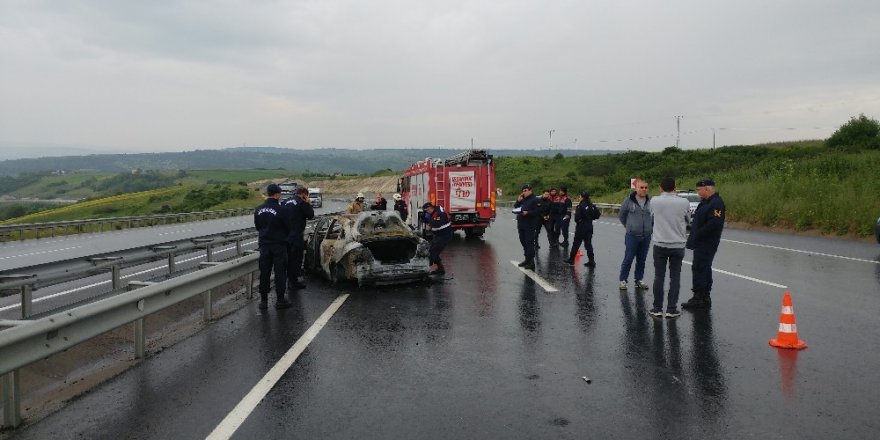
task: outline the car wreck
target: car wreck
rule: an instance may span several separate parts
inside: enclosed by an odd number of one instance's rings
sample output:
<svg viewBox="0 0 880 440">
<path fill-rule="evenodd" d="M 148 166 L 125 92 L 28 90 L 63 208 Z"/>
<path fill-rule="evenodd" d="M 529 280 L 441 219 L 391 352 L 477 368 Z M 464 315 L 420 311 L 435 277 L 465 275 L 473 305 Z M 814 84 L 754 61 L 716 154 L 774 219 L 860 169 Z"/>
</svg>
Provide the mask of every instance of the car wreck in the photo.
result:
<svg viewBox="0 0 880 440">
<path fill-rule="evenodd" d="M 358 214 L 333 214 L 320 217 L 313 224 L 306 237 L 306 252 L 304 262 L 306 270 L 318 272 L 335 284 L 346 280 L 355 282 L 358 286 L 400 284 L 428 279 L 429 274 L 428 243 L 403 222 L 395 211 L 366 211 Z"/>
</svg>

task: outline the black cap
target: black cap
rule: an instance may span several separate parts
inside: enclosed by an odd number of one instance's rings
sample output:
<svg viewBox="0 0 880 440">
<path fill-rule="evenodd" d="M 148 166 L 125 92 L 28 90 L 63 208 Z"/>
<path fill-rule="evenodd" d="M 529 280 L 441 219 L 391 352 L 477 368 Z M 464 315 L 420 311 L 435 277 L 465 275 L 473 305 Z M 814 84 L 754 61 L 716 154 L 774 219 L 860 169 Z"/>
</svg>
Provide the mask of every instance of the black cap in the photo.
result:
<svg viewBox="0 0 880 440">
<path fill-rule="evenodd" d="M 580 192 L 580 196 L 584 198 L 589 198 L 590 196 L 590 192 L 585 190 Z"/>
<path fill-rule="evenodd" d="M 703 179 L 699 181 L 696 183 L 696 187 L 712 186 L 716 186 L 714 180 L 707 178 L 708 179 Z"/>
<path fill-rule="evenodd" d="M 521 186 L 521 191 L 524 190 L 528 189 L 531 190 L 532 188 L 533 187 L 529 184 L 525 184 Z"/>
<path fill-rule="evenodd" d="M 433 204 L 431 202 L 427 202 L 423 204 L 422 207 L 423 210 L 429 208 L 429 207 L 433 207 Z"/>
<path fill-rule="evenodd" d="M 272 195 L 281 193 L 282 191 L 281 187 L 278 185 L 273 183 L 268 185 L 266 190 L 268 195 Z"/>
</svg>

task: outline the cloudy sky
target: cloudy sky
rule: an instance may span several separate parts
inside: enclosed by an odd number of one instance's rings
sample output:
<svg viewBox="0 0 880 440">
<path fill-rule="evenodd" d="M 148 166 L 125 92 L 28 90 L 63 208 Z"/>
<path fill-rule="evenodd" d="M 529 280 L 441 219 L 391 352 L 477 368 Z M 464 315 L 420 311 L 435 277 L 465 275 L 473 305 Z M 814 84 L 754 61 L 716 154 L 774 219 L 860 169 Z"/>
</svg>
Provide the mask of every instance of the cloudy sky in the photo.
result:
<svg viewBox="0 0 880 440">
<path fill-rule="evenodd" d="M 467 147 L 517 148 L 635 149 L 656 151 L 676 143 L 676 115 L 680 115 L 682 148 L 712 147 L 713 130 L 719 145 L 825 138 L 841 124 L 861 113 L 880 120 L 880 0 L 757 0 L 633 0 L 605 1 L 457 0 L 175 1 L 78 0 L 74 1 L 0 0 L 0 149 L 52 147 L 101 151 L 173 151 L 240 146 L 383 148 Z"/>
</svg>

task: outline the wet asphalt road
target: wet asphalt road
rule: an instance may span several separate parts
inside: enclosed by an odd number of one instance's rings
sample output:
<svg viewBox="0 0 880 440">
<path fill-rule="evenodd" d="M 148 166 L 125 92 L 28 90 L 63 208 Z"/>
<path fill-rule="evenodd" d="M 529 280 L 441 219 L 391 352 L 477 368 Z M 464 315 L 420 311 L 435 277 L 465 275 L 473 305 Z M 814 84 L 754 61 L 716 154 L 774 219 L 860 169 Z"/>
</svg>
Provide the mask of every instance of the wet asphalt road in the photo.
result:
<svg viewBox="0 0 880 440">
<path fill-rule="evenodd" d="M 623 252 L 623 228 L 604 216 L 596 226 L 597 269 L 559 265 L 565 254 L 541 246 L 537 273 L 559 291 L 550 293 L 509 262 L 522 259 L 512 217 L 504 213 L 481 241 L 455 240 L 444 253 L 448 274 L 445 280 L 428 285 L 358 290 L 348 286 L 348 299 L 232 436 L 237 439 L 268 438 L 508 438 L 879 438 L 878 313 L 880 301 L 880 245 L 727 230 L 715 262 L 715 290 L 711 312 L 685 313 L 676 321 L 650 318 L 651 291 L 618 290 L 617 275 Z M 226 317 L 191 338 L 157 354 L 37 424 L 17 432 L 11 438 L 205 438 L 341 293 L 321 280 L 309 280 L 309 288 L 294 295 L 294 309 L 258 311 L 255 304 Z M 783 290 L 792 291 L 800 335 L 810 346 L 803 352 L 780 351 L 766 344 L 776 333 Z M 682 300 L 689 298 L 690 265 L 683 267 Z M 653 279 L 650 256 L 646 279 Z"/>
</svg>

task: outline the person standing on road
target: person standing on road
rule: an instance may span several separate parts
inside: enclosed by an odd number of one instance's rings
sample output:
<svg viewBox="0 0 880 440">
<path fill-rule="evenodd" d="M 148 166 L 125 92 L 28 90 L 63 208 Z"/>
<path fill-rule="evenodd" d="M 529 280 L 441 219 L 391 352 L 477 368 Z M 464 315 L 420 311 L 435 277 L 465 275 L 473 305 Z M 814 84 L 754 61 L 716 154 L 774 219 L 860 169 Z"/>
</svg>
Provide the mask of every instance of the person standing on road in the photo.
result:
<svg viewBox="0 0 880 440">
<path fill-rule="evenodd" d="M 649 313 L 655 317 L 663 317 L 664 288 L 666 267 L 668 263 L 670 281 L 665 316 L 669 318 L 676 318 L 681 315 L 677 308 L 680 286 L 680 275 L 682 263 L 685 253 L 685 246 L 687 239 L 687 225 L 689 218 L 689 203 L 687 199 L 678 196 L 675 192 L 675 180 L 669 176 L 660 181 L 661 194 L 651 200 L 651 209 L 653 216 L 653 231 L 652 236 L 653 242 L 654 280 L 653 284 L 654 294 L 653 306 Z"/>
<path fill-rule="evenodd" d="M 290 289 L 301 289 L 306 287 L 304 283 L 298 279 L 301 274 L 305 244 L 304 231 L 307 220 L 314 219 L 314 210 L 308 199 L 308 190 L 304 187 L 298 187 L 295 192 L 294 196 L 284 201 L 283 205 L 291 219 L 291 229 L 288 238 L 288 282 Z"/>
<path fill-rule="evenodd" d="M 550 191 L 550 197 L 551 203 L 549 223 L 548 233 L 548 237 L 551 247 L 556 247 L 560 245 L 559 239 L 561 231 L 562 221 L 565 214 L 565 206 L 562 198 L 558 193 L 556 189 L 552 188 Z"/>
<path fill-rule="evenodd" d="M 716 190 L 715 183 L 712 179 L 702 179 L 696 185 L 701 201 L 695 211 L 690 235 L 687 241 L 687 248 L 693 250 L 693 262 L 692 266 L 693 284 L 693 297 L 681 306 L 686 309 L 702 309 L 711 307 L 712 271 L 712 263 L 720 242 L 726 216 L 725 204 Z"/>
<path fill-rule="evenodd" d="M 538 199 L 533 195 L 531 185 L 526 184 L 521 187 L 521 193 L 518 197 L 514 205 L 513 213 L 516 215 L 519 240 L 523 248 L 525 260 L 517 265 L 531 270 L 535 269 L 534 261 L 536 249 L 536 229 L 540 226 L 543 214 L 538 207 Z"/>
<path fill-rule="evenodd" d="M 383 211 L 387 210 L 387 200 L 383 197 L 381 193 L 378 193 L 374 202 L 371 206 L 371 210 L 379 210 Z"/>
<path fill-rule="evenodd" d="M 393 208 L 396 212 L 397 211 L 401 218 L 404 222 L 408 219 L 408 208 L 405 201 L 403 201 L 401 195 L 396 193 L 392 196 L 395 201 Z"/>
<path fill-rule="evenodd" d="M 445 269 L 440 258 L 440 254 L 452 239 L 453 233 L 450 219 L 441 206 L 435 206 L 430 202 L 426 202 L 422 207 L 425 217 L 425 221 L 430 225 L 432 232 L 432 236 L 429 251 L 429 261 L 431 265 L 430 273 L 438 275 L 445 274 Z"/>
<path fill-rule="evenodd" d="M 575 210 L 575 234 L 573 242 L 574 246 L 571 249 L 569 257 L 566 263 L 573 265 L 577 253 L 582 242 L 587 252 L 588 262 L 583 265 L 591 268 L 595 266 L 594 250 L 592 244 L 593 227 L 592 222 L 600 217 L 601 213 L 597 207 L 591 202 L 589 191 L 582 191 L 580 194 L 579 202 Z"/>
<path fill-rule="evenodd" d="M 275 183 L 267 186 L 267 198 L 264 203 L 257 207 L 254 212 L 254 223 L 259 236 L 258 240 L 260 277 L 259 286 L 260 300 L 259 309 L 267 309 L 268 294 L 271 289 L 270 282 L 271 275 L 274 269 L 275 280 L 276 300 L 275 309 L 282 309 L 288 308 L 292 305 L 285 297 L 285 290 L 287 279 L 287 245 L 291 227 L 290 216 L 279 202 L 281 195 L 281 187 Z"/>
<path fill-rule="evenodd" d="M 351 203 L 347 209 L 347 214 L 357 214 L 365 210 L 364 202 L 365 198 L 363 193 L 358 193 L 356 197 L 352 203 Z"/>
<path fill-rule="evenodd" d="M 548 244 L 552 244 L 553 240 L 552 235 L 552 224 L 550 218 L 552 204 L 551 191 L 545 189 L 542 193 L 541 197 L 537 199 L 537 206 L 536 211 L 539 215 L 539 219 L 535 226 L 535 248 L 540 248 L 538 241 L 542 227 L 545 230 L 548 237 Z"/>
<path fill-rule="evenodd" d="M 650 287 L 643 280 L 646 260 L 650 244 L 652 231 L 652 222 L 650 200 L 648 193 L 648 183 L 641 179 L 635 179 L 636 189 L 623 202 L 620 207 L 619 220 L 626 227 L 625 240 L 625 255 L 622 262 L 619 276 L 620 290 L 627 290 L 627 281 L 634 258 L 636 260 L 634 288 L 646 290 Z"/>
<path fill-rule="evenodd" d="M 560 229 L 562 236 L 561 246 L 569 246 L 569 227 L 573 210 L 573 204 L 571 199 L 567 193 L 567 187 L 563 186 L 560 189 L 560 198 L 562 201 L 564 210 Z"/>
</svg>

